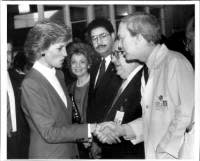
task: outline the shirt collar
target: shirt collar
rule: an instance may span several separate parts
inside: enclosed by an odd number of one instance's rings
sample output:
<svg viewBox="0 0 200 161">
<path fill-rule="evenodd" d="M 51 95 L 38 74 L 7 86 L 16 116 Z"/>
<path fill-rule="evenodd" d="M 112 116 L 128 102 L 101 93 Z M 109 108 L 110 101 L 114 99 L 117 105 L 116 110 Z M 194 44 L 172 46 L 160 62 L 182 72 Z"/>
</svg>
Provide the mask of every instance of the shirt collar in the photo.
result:
<svg viewBox="0 0 200 161">
<path fill-rule="evenodd" d="M 131 72 L 127 78 L 128 79 L 124 79 L 122 85 L 121 84 L 121 89 L 122 91 L 126 88 L 129 83 L 133 78 L 140 70 L 143 66 L 144 65 L 140 65 L 138 66 Z"/>
<path fill-rule="evenodd" d="M 163 59 L 164 59 L 166 55 L 168 50 L 166 46 L 164 44 L 160 45 L 160 44 L 156 46 L 151 53 L 148 59 L 146 64 L 149 69 L 154 69 L 158 67 L 161 63 Z"/>
<path fill-rule="evenodd" d="M 143 66 L 144 65 L 140 65 L 136 67 L 129 75 L 126 80 L 129 81 L 136 75 Z"/>
<path fill-rule="evenodd" d="M 35 69 L 44 75 L 49 74 L 55 75 L 56 71 L 55 68 L 51 68 L 47 67 L 38 61 L 36 61 L 33 66 L 34 70 Z"/>
<path fill-rule="evenodd" d="M 111 55 L 109 55 L 105 57 L 105 64 L 106 70 L 111 61 Z"/>
</svg>

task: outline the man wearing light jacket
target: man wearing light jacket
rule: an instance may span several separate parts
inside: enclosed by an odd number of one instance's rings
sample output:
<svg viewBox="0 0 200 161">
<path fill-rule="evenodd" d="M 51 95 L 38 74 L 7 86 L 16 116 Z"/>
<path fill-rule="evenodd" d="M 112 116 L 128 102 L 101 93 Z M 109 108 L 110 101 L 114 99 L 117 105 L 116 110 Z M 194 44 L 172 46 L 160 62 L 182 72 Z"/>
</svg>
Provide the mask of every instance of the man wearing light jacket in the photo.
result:
<svg viewBox="0 0 200 161">
<path fill-rule="evenodd" d="M 136 13 L 123 18 L 119 26 L 118 34 L 121 45 L 125 51 L 125 57 L 127 61 L 139 61 L 147 64 L 149 77 L 146 84 L 144 77 L 145 73 L 144 71 L 141 80 L 141 96 L 142 94 L 141 103 L 143 112 L 142 117 L 127 124 L 124 124 L 120 126 L 111 122 L 104 126 L 104 129 L 114 129 L 119 136 L 123 136 L 127 139 L 131 139 L 132 143 L 136 144 L 144 140 L 145 148 L 145 158 L 150 159 L 174 159 L 181 158 L 180 154 L 183 147 L 185 134 L 189 131 L 187 129 L 192 123 L 192 115 L 194 108 L 194 72 L 192 67 L 188 60 L 181 54 L 177 52 L 169 50 L 164 44 L 159 44 L 160 39 L 161 37 L 160 26 L 155 17 L 145 13 Z M 106 141 L 105 137 L 100 137 L 102 142 Z"/>
</svg>

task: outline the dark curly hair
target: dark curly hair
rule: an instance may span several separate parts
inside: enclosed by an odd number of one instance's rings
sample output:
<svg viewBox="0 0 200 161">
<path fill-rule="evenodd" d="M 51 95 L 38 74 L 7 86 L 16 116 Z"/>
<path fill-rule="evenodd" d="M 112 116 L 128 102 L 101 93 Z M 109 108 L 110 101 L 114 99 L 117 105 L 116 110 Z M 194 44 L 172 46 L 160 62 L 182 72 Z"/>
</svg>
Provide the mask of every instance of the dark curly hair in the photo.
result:
<svg viewBox="0 0 200 161">
<path fill-rule="evenodd" d="M 105 28 L 110 34 L 114 33 L 114 29 L 112 23 L 108 20 L 105 18 L 101 18 L 103 17 L 95 19 L 91 22 L 90 23 L 87 28 L 87 31 L 90 38 L 91 36 L 91 31 L 96 28 L 101 27 Z"/>
<path fill-rule="evenodd" d="M 70 70 L 70 71 L 72 74 L 73 75 L 71 68 L 71 59 L 74 54 L 81 54 L 85 56 L 88 62 L 88 65 L 91 66 L 92 64 L 92 57 L 93 57 L 95 53 L 92 47 L 88 44 L 81 42 L 70 42 L 72 43 L 68 44 L 66 49 L 67 51 L 68 56 L 67 57 L 67 65 Z"/>
</svg>

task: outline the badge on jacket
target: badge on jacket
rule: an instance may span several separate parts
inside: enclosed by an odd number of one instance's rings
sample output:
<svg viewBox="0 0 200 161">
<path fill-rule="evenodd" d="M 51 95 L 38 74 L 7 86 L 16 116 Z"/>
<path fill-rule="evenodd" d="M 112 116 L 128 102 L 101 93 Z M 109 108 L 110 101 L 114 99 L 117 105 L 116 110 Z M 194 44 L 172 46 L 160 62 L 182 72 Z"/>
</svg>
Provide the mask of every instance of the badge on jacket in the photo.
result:
<svg viewBox="0 0 200 161">
<path fill-rule="evenodd" d="M 166 99 L 164 99 L 163 95 L 162 95 L 158 96 L 158 97 L 153 103 L 153 105 L 157 111 L 158 110 L 164 111 L 168 109 L 168 103 Z"/>
<path fill-rule="evenodd" d="M 115 117 L 114 122 L 119 125 L 122 123 L 124 115 L 124 112 L 122 111 L 117 111 Z"/>
</svg>

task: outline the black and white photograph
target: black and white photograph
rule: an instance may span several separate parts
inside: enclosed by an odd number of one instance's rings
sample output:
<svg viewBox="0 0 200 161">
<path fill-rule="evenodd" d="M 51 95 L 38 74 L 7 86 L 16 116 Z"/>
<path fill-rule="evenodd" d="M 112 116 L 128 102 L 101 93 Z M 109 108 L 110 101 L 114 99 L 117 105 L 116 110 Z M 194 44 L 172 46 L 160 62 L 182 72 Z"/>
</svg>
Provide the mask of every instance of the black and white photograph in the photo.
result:
<svg viewBox="0 0 200 161">
<path fill-rule="evenodd" d="M 54 0 L 48 1 L 1 1 L 1 39 L 0 50 L 1 81 L 0 160 L 40 160 L 99 159 L 170 160 L 191 160 L 198 161 L 200 157 L 200 132 L 199 125 L 200 87 L 199 83 L 200 75 L 200 42 L 199 38 L 200 34 L 200 2 L 195 0 L 173 1 L 71 1 L 58 1 Z"/>
</svg>

